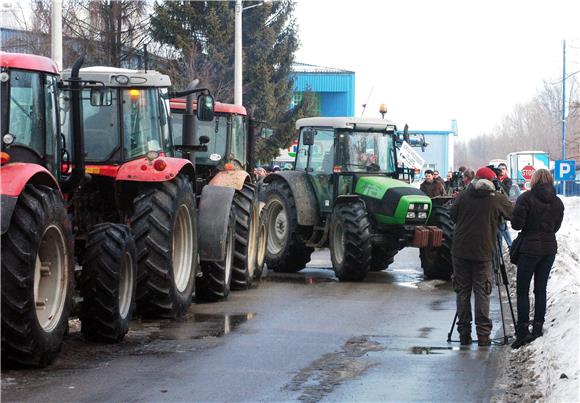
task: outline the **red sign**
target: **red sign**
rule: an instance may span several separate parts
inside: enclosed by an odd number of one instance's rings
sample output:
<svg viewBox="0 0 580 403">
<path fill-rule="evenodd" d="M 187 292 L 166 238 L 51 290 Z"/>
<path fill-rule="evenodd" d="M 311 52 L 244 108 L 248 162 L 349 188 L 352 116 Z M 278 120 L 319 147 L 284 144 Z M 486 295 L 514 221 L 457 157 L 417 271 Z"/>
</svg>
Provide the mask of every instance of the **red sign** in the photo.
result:
<svg viewBox="0 0 580 403">
<path fill-rule="evenodd" d="M 528 165 L 526 165 L 521 170 L 523 178 L 527 181 L 530 181 L 536 169 L 532 166 Z"/>
</svg>

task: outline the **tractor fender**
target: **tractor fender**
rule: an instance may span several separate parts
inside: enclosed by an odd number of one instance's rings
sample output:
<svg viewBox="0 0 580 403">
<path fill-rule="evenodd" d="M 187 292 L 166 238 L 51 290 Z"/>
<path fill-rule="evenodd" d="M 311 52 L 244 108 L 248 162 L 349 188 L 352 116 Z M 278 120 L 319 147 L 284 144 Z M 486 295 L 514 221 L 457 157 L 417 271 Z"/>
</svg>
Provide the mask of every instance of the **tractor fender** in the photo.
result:
<svg viewBox="0 0 580 403">
<path fill-rule="evenodd" d="M 43 185 L 60 190 L 57 179 L 45 168 L 37 164 L 25 163 L 13 163 L 2 166 L 0 170 L 0 187 L 1 191 L 0 200 L 0 209 L 1 213 L 0 218 L 0 234 L 4 234 L 8 231 L 10 224 L 12 215 L 19 197 L 24 188 L 28 184 Z"/>
<path fill-rule="evenodd" d="M 198 210 L 198 247 L 200 259 L 204 261 L 221 261 L 225 258 L 227 234 L 231 223 L 230 218 L 235 190 L 230 187 L 207 185 L 202 189 Z"/>
<path fill-rule="evenodd" d="M 242 190 L 243 186 L 250 178 L 249 174 L 245 171 L 239 170 L 233 171 L 221 171 L 210 180 L 209 185 L 221 186 L 231 188 L 238 190 Z"/>
<path fill-rule="evenodd" d="M 188 160 L 180 158 L 167 157 L 161 156 L 151 161 L 146 158 L 141 158 L 124 163 L 117 172 L 116 177 L 116 181 L 149 182 L 162 182 L 171 180 L 182 172 L 193 175 L 194 171 L 192 163 Z M 156 170 L 155 165 L 156 161 L 161 161 L 165 163 L 163 170 Z"/>
<path fill-rule="evenodd" d="M 365 202 L 364 199 L 357 195 L 339 195 L 334 201 L 333 205 L 335 206 L 347 203 L 350 203 L 354 201 L 358 201 L 362 202 L 365 208 L 367 207 Z"/>
<path fill-rule="evenodd" d="M 299 225 L 306 226 L 313 226 L 319 224 L 319 219 L 318 202 L 316 198 L 315 192 L 306 172 L 302 171 L 283 171 L 270 174 L 264 178 L 264 183 L 270 184 L 276 181 L 285 181 L 290 188 L 295 201 L 297 212 L 297 220 Z"/>
</svg>

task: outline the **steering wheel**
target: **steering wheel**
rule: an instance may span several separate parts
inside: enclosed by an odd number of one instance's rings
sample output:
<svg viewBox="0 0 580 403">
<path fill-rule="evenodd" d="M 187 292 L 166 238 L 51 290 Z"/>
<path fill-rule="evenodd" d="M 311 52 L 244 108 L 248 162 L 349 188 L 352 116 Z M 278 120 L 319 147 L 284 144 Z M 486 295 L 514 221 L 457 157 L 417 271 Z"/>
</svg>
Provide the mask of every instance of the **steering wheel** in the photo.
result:
<svg viewBox="0 0 580 403">
<path fill-rule="evenodd" d="M 378 164 L 374 163 L 370 163 L 370 165 L 366 166 L 367 171 L 380 171 L 380 166 Z"/>
</svg>

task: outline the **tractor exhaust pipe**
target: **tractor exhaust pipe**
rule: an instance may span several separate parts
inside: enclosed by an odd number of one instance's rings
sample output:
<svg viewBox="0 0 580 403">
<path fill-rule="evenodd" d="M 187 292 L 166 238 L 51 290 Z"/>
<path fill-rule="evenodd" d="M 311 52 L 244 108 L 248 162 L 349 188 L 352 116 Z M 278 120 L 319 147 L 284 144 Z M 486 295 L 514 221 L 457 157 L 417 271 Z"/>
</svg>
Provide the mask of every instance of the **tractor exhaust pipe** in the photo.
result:
<svg viewBox="0 0 580 403">
<path fill-rule="evenodd" d="M 85 175 L 84 140 L 81 94 L 81 80 L 79 77 L 79 70 L 84 61 L 84 56 L 76 60 L 71 70 L 70 83 L 71 111 L 72 134 L 71 138 L 73 143 L 73 168 L 70 176 L 63 182 L 62 187 L 64 192 L 70 192 L 83 183 Z"/>
<path fill-rule="evenodd" d="M 186 100 L 186 105 L 185 114 L 183 115 L 182 144 L 187 147 L 195 145 L 194 120 L 193 121 L 194 115 L 193 111 L 194 93 L 192 92 L 187 95 Z M 193 153 L 189 151 L 183 151 L 183 157 L 189 160 L 195 165 L 195 157 Z M 185 92 L 190 91 L 195 89 L 199 83 L 199 80 L 195 79 L 197 80 L 192 81 Z"/>
</svg>

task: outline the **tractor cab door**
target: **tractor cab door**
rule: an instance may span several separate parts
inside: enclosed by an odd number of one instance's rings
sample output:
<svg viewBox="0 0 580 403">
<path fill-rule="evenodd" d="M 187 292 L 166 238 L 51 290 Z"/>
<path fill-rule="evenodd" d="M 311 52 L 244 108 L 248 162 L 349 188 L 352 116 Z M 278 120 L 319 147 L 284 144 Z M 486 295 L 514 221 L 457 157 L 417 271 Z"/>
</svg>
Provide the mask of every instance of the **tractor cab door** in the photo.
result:
<svg viewBox="0 0 580 403">
<path fill-rule="evenodd" d="M 313 144 L 305 144 L 303 132 L 304 128 L 302 131 L 296 159 L 296 170 L 305 170 L 308 174 L 314 187 L 321 212 L 329 213 L 332 212 L 334 196 L 333 170 L 335 154 L 334 131 L 331 127 L 324 129 L 317 129 L 314 136 Z"/>
</svg>

